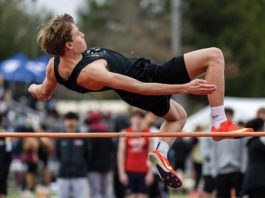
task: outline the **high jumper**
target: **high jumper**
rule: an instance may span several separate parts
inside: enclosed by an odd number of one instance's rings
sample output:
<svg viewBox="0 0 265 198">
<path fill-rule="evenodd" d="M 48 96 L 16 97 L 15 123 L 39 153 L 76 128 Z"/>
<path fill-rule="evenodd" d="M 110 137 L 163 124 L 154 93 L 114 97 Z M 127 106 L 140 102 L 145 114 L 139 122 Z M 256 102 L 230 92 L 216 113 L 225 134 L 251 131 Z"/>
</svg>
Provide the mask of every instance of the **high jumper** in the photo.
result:
<svg viewBox="0 0 265 198">
<path fill-rule="evenodd" d="M 185 123 L 187 116 L 185 111 L 181 105 L 171 99 L 171 94 L 185 94 L 208 95 L 209 103 L 211 107 L 211 115 L 213 119 L 213 123 L 212 132 L 247 132 L 254 131 L 251 129 L 238 127 L 226 118 L 223 105 L 224 99 L 224 58 L 221 50 L 213 47 L 190 52 L 180 56 L 174 57 L 164 64 L 156 64 L 145 58 L 128 58 L 115 51 L 103 48 L 87 48 L 84 34 L 80 32 L 72 17 L 68 14 L 64 14 L 51 19 L 42 25 L 37 40 L 43 51 L 54 56 L 49 62 L 47 66 L 46 77 L 42 84 L 32 84 L 28 90 L 33 97 L 41 101 L 47 101 L 51 96 L 58 83 L 74 91 L 82 93 L 94 91 L 114 90 L 124 101 L 133 106 L 152 112 L 156 115 L 164 119 L 160 132 L 172 132 L 181 131 Z M 161 137 L 154 150 L 149 153 L 149 159 L 157 170 L 162 180 L 170 187 L 177 188 L 181 186 L 182 182 L 168 162 L 167 157 L 168 150 L 174 142 L 176 138 L 168 137 Z M 202 73 L 206 73 L 206 80 L 194 79 Z M 224 137 L 213 137 L 214 140 L 220 140 Z"/>
</svg>

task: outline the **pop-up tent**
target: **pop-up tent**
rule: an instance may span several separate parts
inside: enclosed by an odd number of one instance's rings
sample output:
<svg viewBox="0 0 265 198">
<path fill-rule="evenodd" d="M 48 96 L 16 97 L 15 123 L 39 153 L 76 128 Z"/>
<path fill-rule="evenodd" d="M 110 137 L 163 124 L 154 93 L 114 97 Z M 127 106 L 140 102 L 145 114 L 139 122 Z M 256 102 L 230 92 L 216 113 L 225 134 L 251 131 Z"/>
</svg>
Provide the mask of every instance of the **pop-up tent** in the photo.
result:
<svg viewBox="0 0 265 198">
<path fill-rule="evenodd" d="M 44 80 L 46 73 L 46 68 L 49 61 L 49 57 L 45 56 L 41 56 L 41 57 L 37 59 L 34 61 L 28 61 L 25 66 L 26 71 L 32 73 L 34 77 L 33 82 L 38 83 L 42 82 Z"/>
<path fill-rule="evenodd" d="M 27 82 L 31 82 L 34 78 L 33 74 L 25 70 L 25 65 L 28 60 L 23 54 L 18 54 L 8 59 L 3 61 L 0 66 L 0 73 L 4 80 L 9 81 Z"/>
<path fill-rule="evenodd" d="M 224 103 L 225 107 L 232 108 L 234 111 L 234 121 L 241 121 L 246 122 L 251 119 L 255 118 L 257 113 L 258 109 L 262 107 L 265 108 L 265 98 L 249 98 L 229 97 L 225 97 Z M 195 127 L 199 125 L 206 128 L 210 129 L 211 125 L 210 107 L 208 106 L 188 117 L 187 121 L 183 130 L 184 131 L 194 131 Z"/>
<path fill-rule="evenodd" d="M 46 69 L 49 59 L 47 56 L 43 56 L 38 59 L 34 61 L 28 60 L 29 59 L 22 54 L 18 54 L 8 59 L 3 61 L 0 65 L 0 75 L 7 81 L 23 82 L 28 83 L 39 83 L 43 81 L 45 77 Z"/>
</svg>

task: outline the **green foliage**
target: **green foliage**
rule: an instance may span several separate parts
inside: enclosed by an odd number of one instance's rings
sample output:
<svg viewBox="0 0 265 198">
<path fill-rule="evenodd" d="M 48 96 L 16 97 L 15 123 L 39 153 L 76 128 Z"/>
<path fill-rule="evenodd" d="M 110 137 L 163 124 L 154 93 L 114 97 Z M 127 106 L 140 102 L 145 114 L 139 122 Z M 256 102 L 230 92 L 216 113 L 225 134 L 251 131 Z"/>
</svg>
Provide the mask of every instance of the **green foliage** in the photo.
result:
<svg viewBox="0 0 265 198">
<path fill-rule="evenodd" d="M 226 73 L 228 77 L 226 85 L 226 94 L 232 96 L 259 97 L 264 97 L 265 95 L 264 87 L 265 81 L 265 58 L 264 54 L 265 50 L 265 25 L 265 14 L 264 10 L 265 6 L 265 1 L 261 0 L 255 0 L 251 1 L 247 0 L 236 0 L 232 1 L 226 0 L 202 0 L 198 1 L 194 0 L 187 0 L 184 14 L 185 22 L 185 32 L 184 43 L 189 46 L 192 46 L 193 49 L 213 46 L 220 47 L 224 52 L 226 59 Z"/>
<path fill-rule="evenodd" d="M 167 10 L 166 6 L 168 1 L 145 1 L 146 4 L 141 3 L 142 1 L 138 0 L 134 1 L 114 0 L 108 0 L 103 4 L 99 4 L 94 0 L 90 0 L 86 3 L 90 5 L 90 9 L 89 13 L 86 8 L 79 11 L 79 21 L 80 29 L 85 32 L 88 45 L 90 47 L 96 46 L 110 48 L 119 51 L 128 56 L 147 57 L 157 62 L 161 63 L 173 56 L 170 50 L 171 29 L 170 31 L 170 14 Z"/>
<path fill-rule="evenodd" d="M 171 32 L 170 27 L 170 16 L 168 4 L 169 0 L 165 1 L 144 1 L 147 3 L 142 5 L 140 0 L 131 1 L 117 0 L 109 0 L 102 4 L 98 4 L 96 0 L 88 0 L 87 3 L 90 8 L 89 12 L 86 7 L 79 10 L 79 21 L 78 23 L 80 30 L 86 34 L 86 39 L 89 47 L 100 47 L 109 48 L 120 52 L 129 57 L 135 56 L 136 57 L 146 57 L 157 63 L 161 63 L 166 61 L 173 56 L 170 47 Z M 120 98 L 113 92 L 108 93 L 104 92 L 105 93 L 94 93 L 91 97 L 98 98 Z"/>
<path fill-rule="evenodd" d="M 50 15 L 44 12 L 40 14 L 29 14 L 24 11 L 25 9 L 23 6 L 23 1 L 17 0 L 7 0 L 9 1 L 0 0 L 0 41 L 1 45 L 0 46 L 0 60 L 3 60 L 20 52 L 23 53 L 31 58 L 36 58 L 42 54 L 36 43 L 37 29 L 38 24 Z"/>
</svg>

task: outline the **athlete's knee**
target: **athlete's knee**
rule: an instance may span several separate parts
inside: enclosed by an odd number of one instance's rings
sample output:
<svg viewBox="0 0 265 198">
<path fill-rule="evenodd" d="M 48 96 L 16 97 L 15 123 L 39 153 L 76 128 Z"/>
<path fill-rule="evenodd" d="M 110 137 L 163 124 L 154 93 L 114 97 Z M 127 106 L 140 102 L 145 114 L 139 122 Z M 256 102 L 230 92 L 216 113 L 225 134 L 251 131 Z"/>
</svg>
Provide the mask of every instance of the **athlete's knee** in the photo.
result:
<svg viewBox="0 0 265 198">
<path fill-rule="evenodd" d="M 214 66 L 224 67 L 224 58 L 222 50 L 218 48 L 214 47 L 213 47 L 208 49 L 209 51 L 209 60 L 208 58 L 209 63 L 216 63 L 214 64 L 210 64 Z"/>
</svg>

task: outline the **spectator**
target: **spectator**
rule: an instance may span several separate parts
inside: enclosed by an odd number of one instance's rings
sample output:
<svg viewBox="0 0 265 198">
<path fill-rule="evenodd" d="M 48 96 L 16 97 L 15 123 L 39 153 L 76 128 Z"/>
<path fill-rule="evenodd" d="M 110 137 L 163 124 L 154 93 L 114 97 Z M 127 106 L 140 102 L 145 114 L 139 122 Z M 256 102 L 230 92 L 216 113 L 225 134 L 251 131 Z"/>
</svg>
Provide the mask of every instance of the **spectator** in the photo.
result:
<svg viewBox="0 0 265 198">
<path fill-rule="evenodd" d="M 261 118 L 264 122 L 265 120 L 265 108 L 263 107 L 264 108 L 260 108 L 257 113 L 257 118 Z"/>
<path fill-rule="evenodd" d="M 113 159 L 114 163 L 114 172 L 113 176 L 114 186 L 114 191 L 116 198 L 123 198 L 124 196 L 123 187 L 119 179 L 118 169 L 117 164 L 117 160 L 118 142 L 118 138 L 114 138 L 116 139 L 113 139 L 114 145 L 114 155 Z M 130 126 L 130 123 L 129 116 L 121 114 L 118 114 L 112 121 L 113 123 L 112 128 L 114 129 L 110 130 L 116 132 L 120 132 L 122 131 Z"/>
<path fill-rule="evenodd" d="M 12 163 L 13 169 L 12 171 L 14 175 L 15 179 L 16 188 L 22 188 L 23 190 L 23 170 L 24 172 L 23 165 L 23 146 L 24 138 L 12 138 L 13 142 L 12 157 Z M 22 126 L 16 128 L 16 131 L 20 131 L 20 132 L 24 131 L 24 127 L 20 127 Z M 26 130 L 27 132 L 27 129 Z"/>
<path fill-rule="evenodd" d="M 2 138 L 1 136 L 0 141 L 0 198 L 5 198 L 7 194 L 8 178 L 9 170 L 12 159 L 12 153 L 11 155 L 12 149 L 12 145 L 10 139 L 11 138 Z M 3 130 L 1 123 L 0 125 L 0 134 Z M 0 118 L 0 124 L 1 122 L 1 116 Z"/>
<path fill-rule="evenodd" d="M 30 192 L 27 193 L 31 193 L 35 191 L 37 176 L 38 165 L 39 159 L 38 155 L 39 145 L 39 140 L 36 138 L 29 137 L 24 139 L 23 146 L 24 160 L 27 166 L 27 169 L 25 177 L 26 185 L 26 190 Z M 23 131 L 28 132 L 33 132 L 33 130 L 31 127 L 27 127 L 23 129 Z"/>
<path fill-rule="evenodd" d="M 168 197 L 168 188 L 165 184 L 160 178 L 157 172 L 155 171 L 154 177 L 154 181 L 152 185 L 150 186 L 149 195 L 150 198 L 159 198 L 157 197 L 166 198 Z M 149 129 L 150 132 L 159 132 L 159 127 L 158 129 L 155 125 L 157 120 L 157 117 L 151 112 L 147 112 L 145 115 L 145 116 L 142 123 L 142 129 Z M 153 145 L 157 145 L 155 144 L 157 143 L 159 138 L 158 137 L 150 138 L 150 140 L 152 140 Z"/>
<path fill-rule="evenodd" d="M 88 196 L 87 191 L 87 180 L 86 176 L 87 172 L 88 152 L 88 144 L 87 139 L 83 138 L 62 138 L 56 140 L 56 155 L 60 166 L 59 170 L 58 183 L 58 198 L 64 198 L 71 197 L 71 194 L 75 198 L 85 198 Z M 68 112 L 64 117 L 64 123 L 66 130 L 66 132 L 71 133 L 78 133 L 78 115 L 72 112 Z"/>
<path fill-rule="evenodd" d="M 225 198 L 231 197 L 231 191 L 234 189 L 237 197 L 242 197 L 243 191 L 242 186 L 243 182 L 243 178 L 246 167 L 247 156 L 247 152 L 245 144 L 246 140 L 244 138 L 236 140 L 227 139 L 217 142 L 213 142 L 212 157 L 213 166 L 213 171 L 212 173 L 215 178 L 216 182 L 217 197 L 220 198 L 226 197 Z M 231 115 L 227 115 L 228 119 L 232 119 Z M 225 110 L 225 112 L 231 112 L 226 110 Z"/>
<path fill-rule="evenodd" d="M 231 108 L 225 108 L 225 113 L 228 120 L 232 121 L 234 116 L 234 110 Z"/>
<path fill-rule="evenodd" d="M 52 152 L 53 150 L 54 144 L 53 140 L 49 138 L 44 138 L 44 137 L 39 139 L 40 143 L 39 151 L 38 153 L 39 159 L 42 163 L 43 182 L 43 183 L 46 187 L 47 186 L 50 184 L 51 180 L 51 175 L 50 171 L 48 167 L 48 162 L 49 156 Z M 37 132 L 45 132 L 46 130 L 46 126 L 42 124 L 38 127 Z"/>
<path fill-rule="evenodd" d="M 201 139 L 201 153 L 203 158 L 202 171 L 202 172 L 204 183 L 203 187 L 202 198 L 209 198 L 213 197 L 213 193 L 215 189 L 215 182 L 213 177 L 212 176 L 212 168 L 213 170 L 212 163 L 211 152 L 213 149 L 213 145 L 214 143 L 211 137 L 205 137 Z"/>
<path fill-rule="evenodd" d="M 111 138 L 94 138 L 90 140 L 90 153 L 88 179 L 90 186 L 90 196 L 94 198 L 108 198 L 112 197 L 112 163 L 113 146 Z M 88 117 L 87 122 L 90 123 L 90 132 L 96 132 L 100 133 L 103 132 L 107 132 L 107 127 L 101 120 L 101 115 L 97 112 L 91 112 Z"/>
<path fill-rule="evenodd" d="M 178 171 L 178 174 L 183 180 L 182 179 L 183 183 L 185 178 L 186 162 L 190 153 L 190 145 L 187 140 L 186 140 L 183 138 L 176 138 L 175 142 L 174 143 L 168 153 L 169 161 L 172 163 L 175 170 Z M 184 189 L 185 188 L 181 189 L 182 194 L 183 192 L 184 194 L 186 190 Z"/>
<path fill-rule="evenodd" d="M 152 149 L 152 145 L 150 141 L 147 137 L 130 137 L 126 138 L 120 138 L 118 152 L 118 164 L 119 176 L 120 180 L 124 187 L 125 197 L 127 198 L 131 197 L 140 198 L 148 198 L 149 188 L 153 182 L 153 172 L 152 167 L 147 165 L 147 159 L 148 151 Z M 136 110 L 131 113 L 131 127 L 124 132 L 137 132 L 141 131 L 143 132 L 147 132 L 150 130 L 146 129 L 141 130 L 143 118 L 144 118 L 144 114 L 141 110 Z"/>
<path fill-rule="evenodd" d="M 191 152 L 191 159 L 193 163 L 193 167 L 195 172 L 195 182 L 194 189 L 193 193 L 195 194 L 198 193 L 198 189 L 199 185 L 202 175 L 202 157 L 200 147 L 200 139 L 195 137 L 194 137 L 192 138 L 191 139 L 191 143 L 192 147 Z M 200 132 L 203 131 L 203 127 L 199 126 L 196 126 L 194 131 L 196 132 Z"/>
<path fill-rule="evenodd" d="M 253 137 L 248 140 L 247 144 L 248 150 L 248 155 L 249 159 L 246 173 L 244 181 L 244 190 L 246 194 L 248 194 L 249 198 L 264 198 L 265 196 L 265 173 L 264 169 L 265 165 L 265 138 L 263 137 Z M 254 131 L 264 131 L 264 121 L 260 118 L 256 118 L 256 119 L 249 121 L 246 125 L 246 127 L 250 127 L 254 129 Z"/>
</svg>

